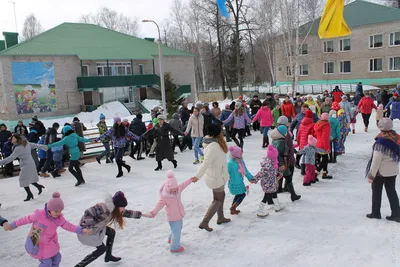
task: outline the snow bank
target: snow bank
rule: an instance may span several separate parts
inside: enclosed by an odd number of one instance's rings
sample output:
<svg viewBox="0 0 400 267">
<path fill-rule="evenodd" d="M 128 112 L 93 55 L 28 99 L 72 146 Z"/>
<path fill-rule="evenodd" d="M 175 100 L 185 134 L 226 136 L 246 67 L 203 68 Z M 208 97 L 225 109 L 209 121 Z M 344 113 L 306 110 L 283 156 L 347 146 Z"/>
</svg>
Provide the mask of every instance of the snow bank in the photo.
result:
<svg viewBox="0 0 400 267">
<path fill-rule="evenodd" d="M 113 117 L 120 117 L 123 119 L 127 118 L 130 122 L 136 115 L 131 115 L 129 110 L 121 103 L 117 101 L 108 103 L 104 104 L 94 111 L 90 112 L 82 112 L 78 114 L 69 116 L 70 117 L 56 118 L 42 119 L 42 121 L 46 127 L 51 127 L 54 122 L 58 122 L 60 125 L 64 125 L 65 122 L 71 123 L 74 117 L 78 117 L 82 123 L 84 123 L 88 129 L 92 128 L 96 128 L 96 125 L 99 121 L 100 114 L 104 114 L 106 118 L 107 125 L 113 125 Z M 143 114 L 143 121 L 150 121 L 151 118 L 150 114 Z"/>
</svg>

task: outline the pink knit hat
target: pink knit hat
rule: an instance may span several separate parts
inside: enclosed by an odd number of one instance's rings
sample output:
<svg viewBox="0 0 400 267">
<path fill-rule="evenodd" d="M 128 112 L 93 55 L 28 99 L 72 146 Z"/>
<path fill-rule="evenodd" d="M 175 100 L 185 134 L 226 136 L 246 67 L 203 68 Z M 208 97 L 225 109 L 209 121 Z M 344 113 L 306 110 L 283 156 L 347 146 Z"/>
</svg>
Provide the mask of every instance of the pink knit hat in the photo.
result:
<svg viewBox="0 0 400 267">
<path fill-rule="evenodd" d="M 383 110 L 383 104 L 381 104 L 378 106 L 378 110 Z"/>
<path fill-rule="evenodd" d="M 274 161 L 274 166 L 277 170 L 278 166 L 278 151 L 275 147 L 270 144 L 269 144 L 267 148 L 266 154 L 268 158 L 269 158 Z"/>
<path fill-rule="evenodd" d="M 317 139 L 311 135 L 309 135 L 308 138 L 308 144 L 311 146 L 315 146 L 317 142 Z"/>
<path fill-rule="evenodd" d="M 114 123 L 116 123 L 121 122 L 121 118 L 119 117 L 114 117 Z"/>
<path fill-rule="evenodd" d="M 323 113 L 322 112 L 321 117 L 320 119 L 326 121 L 330 120 L 329 119 L 329 114 L 327 113 Z"/>
<path fill-rule="evenodd" d="M 60 211 L 64 210 L 64 204 L 60 197 L 60 193 L 59 192 L 55 192 L 52 194 L 52 198 L 47 202 L 47 210 Z"/>
<path fill-rule="evenodd" d="M 230 153 L 233 158 L 241 158 L 242 156 L 242 149 L 240 147 L 236 146 L 231 146 L 227 149 L 229 149 Z"/>
<path fill-rule="evenodd" d="M 178 183 L 175 177 L 175 173 L 171 170 L 170 170 L 166 172 L 167 178 L 166 177 L 165 187 L 168 191 L 178 188 Z"/>
</svg>

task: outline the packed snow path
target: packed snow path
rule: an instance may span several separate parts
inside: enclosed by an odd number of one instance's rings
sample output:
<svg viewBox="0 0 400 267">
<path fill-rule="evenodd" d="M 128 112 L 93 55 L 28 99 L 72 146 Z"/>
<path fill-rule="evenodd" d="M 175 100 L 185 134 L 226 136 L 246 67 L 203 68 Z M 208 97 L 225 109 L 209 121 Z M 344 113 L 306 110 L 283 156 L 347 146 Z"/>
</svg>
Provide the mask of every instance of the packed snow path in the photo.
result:
<svg viewBox="0 0 400 267">
<path fill-rule="evenodd" d="M 329 170 L 335 179 L 328 181 L 324 180 L 307 188 L 302 186 L 302 177 L 297 169 L 294 176 L 295 190 L 303 196 L 299 202 L 291 203 L 289 193 L 279 194 L 279 200 L 286 208 L 278 214 L 271 210 L 268 217 L 261 219 L 256 216 L 256 211 L 263 195 L 259 184 L 250 186 L 250 193 L 239 208 L 242 212 L 237 216 L 232 216 L 228 213 L 232 198 L 228 190 L 225 205 L 226 216 L 232 218 L 232 223 L 216 226 L 216 217 L 209 223 L 215 232 L 208 233 L 198 227 L 212 199 L 212 194 L 202 180 L 189 186 L 183 193 L 183 201 L 186 211 L 181 242 L 185 249 L 184 253 L 177 255 L 170 254 L 168 242 L 169 227 L 163 210 L 155 219 L 143 218 L 139 220 L 127 219 L 124 230 L 118 229 L 113 254 L 123 258 L 118 264 L 105 263 L 102 257 L 89 266 L 95 267 L 108 266 L 130 267 L 135 266 L 271 266 L 313 267 L 318 266 L 358 266 L 379 267 L 400 266 L 400 225 L 383 219 L 391 213 L 385 192 L 382 203 L 382 220 L 371 220 L 364 216 L 371 211 L 371 189 L 364 176 L 365 166 L 370 156 L 373 139 L 378 132 L 372 115 L 370 132 L 364 133 L 360 115 L 356 134 L 348 137 L 345 155 L 338 157 L 338 164 L 329 164 Z M 64 216 L 72 222 L 77 224 L 85 209 L 103 200 L 107 192 L 124 191 L 128 199 L 128 208 L 146 212 L 152 209 L 158 199 L 158 191 L 165 178 L 165 172 L 155 172 L 156 163 L 153 158 L 138 162 L 126 157 L 126 162 L 132 166 L 132 171 L 119 179 L 115 178 L 117 170 L 115 165 L 91 163 L 82 168 L 86 184 L 78 188 L 74 187 L 75 179 L 67 172 L 60 178 L 41 178 L 41 183 L 47 187 L 42 195 L 38 197 L 36 189 L 31 187 L 36 199 L 26 203 L 22 201 L 25 197 L 24 189 L 18 187 L 18 177 L 0 180 L 0 214 L 11 221 L 44 206 L 53 191 L 59 191 L 65 204 Z M 25 253 L 24 245 L 30 226 L 25 226 L 10 232 L 0 231 L 1 248 L 0 253 L 0 266 L 15 267 L 37 266 L 38 262 Z M 59 228 L 59 235 L 62 257 L 61 266 L 72 267 L 94 249 L 80 244 L 75 235 Z M 250 171 L 254 174 L 259 170 L 259 162 L 266 152 L 260 148 L 261 138 L 258 132 L 245 139 L 245 161 Z M 194 175 L 196 168 L 192 164 L 192 150 L 176 156 L 179 164 L 175 174 L 179 182 Z M 164 171 L 173 165 L 164 160 Z M 400 130 L 400 123 L 396 120 L 394 129 Z"/>
</svg>

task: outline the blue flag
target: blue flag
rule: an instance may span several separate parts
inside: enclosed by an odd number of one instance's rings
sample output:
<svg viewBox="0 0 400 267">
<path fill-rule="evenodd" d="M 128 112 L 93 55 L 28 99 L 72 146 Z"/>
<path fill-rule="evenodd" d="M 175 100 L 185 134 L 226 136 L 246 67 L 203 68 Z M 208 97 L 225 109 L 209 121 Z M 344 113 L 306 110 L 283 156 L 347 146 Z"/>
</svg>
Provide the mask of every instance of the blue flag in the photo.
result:
<svg viewBox="0 0 400 267">
<path fill-rule="evenodd" d="M 226 0 L 217 0 L 217 4 L 219 11 L 221 15 L 222 16 L 228 18 L 229 18 L 228 10 L 227 9 L 226 4 Z"/>
</svg>

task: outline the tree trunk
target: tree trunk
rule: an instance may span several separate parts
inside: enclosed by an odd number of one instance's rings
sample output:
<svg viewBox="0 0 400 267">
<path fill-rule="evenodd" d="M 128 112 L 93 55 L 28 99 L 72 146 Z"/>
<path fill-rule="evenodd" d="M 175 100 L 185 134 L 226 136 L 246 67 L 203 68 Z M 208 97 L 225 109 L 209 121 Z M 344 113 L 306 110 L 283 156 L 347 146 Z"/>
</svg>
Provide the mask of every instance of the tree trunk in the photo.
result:
<svg viewBox="0 0 400 267">
<path fill-rule="evenodd" d="M 239 96 L 242 96 L 243 94 L 242 82 L 241 63 L 240 43 L 239 21 L 239 12 L 240 8 L 239 4 L 239 0 L 236 0 L 236 7 L 235 26 L 235 36 L 236 58 L 236 67 L 238 82 L 238 86 Z"/>
</svg>

